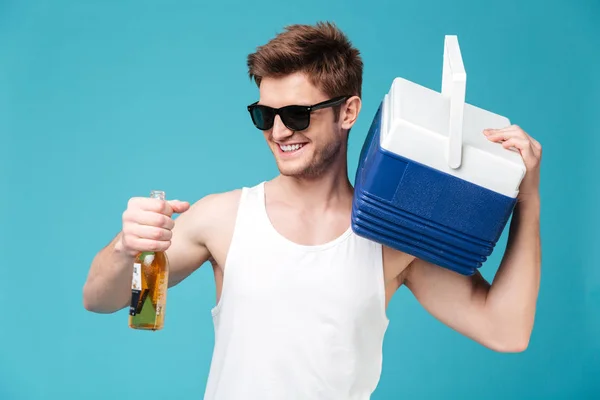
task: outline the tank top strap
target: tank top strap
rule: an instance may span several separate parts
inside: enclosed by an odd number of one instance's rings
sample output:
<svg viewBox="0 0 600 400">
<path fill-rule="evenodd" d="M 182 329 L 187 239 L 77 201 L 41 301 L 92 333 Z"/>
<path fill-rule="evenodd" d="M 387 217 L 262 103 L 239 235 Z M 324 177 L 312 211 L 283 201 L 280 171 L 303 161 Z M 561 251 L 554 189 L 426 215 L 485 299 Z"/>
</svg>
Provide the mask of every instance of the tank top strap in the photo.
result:
<svg viewBox="0 0 600 400">
<path fill-rule="evenodd" d="M 240 205 L 238 210 L 239 218 L 236 224 L 236 230 L 244 230 L 246 234 L 254 233 L 254 237 L 258 237 L 255 235 L 265 235 L 269 234 L 270 222 L 266 213 L 264 185 L 264 181 L 252 187 L 244 187 L 242 196 L 240 200 Z"/>
<path fill-rule="evenodd" d="M 259 224 L 261 207 L 263 207 L 262 202 L 264 198 L 264 190 L 263 188 L 264 182 L 263 182 L 251 187 L 242 187 L 241 194 L 238 206 L 235 227 L 235 231 L 248 228 L 253 230 L 258 227 L 257 224 Z"/>
<path fill-rule="evenodd" d="M 267 234 L 268 230 L 261 216 L 261 202 L 264 197 L 262 187 L 265 182 L 263 182 L 251 187 L 242 187 L 232 236 L 228 251 L 227 260 L 225 266 L 226 270 L 230 264 L 235 264 L 239 262 L 243 262 L 244 253 L 254 246 L 255 241 Z"/>
</svg>

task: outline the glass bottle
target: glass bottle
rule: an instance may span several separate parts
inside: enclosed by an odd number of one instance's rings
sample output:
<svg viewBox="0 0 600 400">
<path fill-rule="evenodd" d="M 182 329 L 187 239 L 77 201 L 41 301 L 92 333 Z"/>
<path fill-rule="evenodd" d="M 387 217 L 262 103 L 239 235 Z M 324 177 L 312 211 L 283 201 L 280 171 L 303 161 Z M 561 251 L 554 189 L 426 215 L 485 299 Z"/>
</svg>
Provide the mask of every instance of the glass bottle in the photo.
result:
<svg viewBox="0 0 600 400">
<path fill-rule="evenodd" d="M 165 252 L 142 252 L 134 259 L 132 282 L 132 292 L 129 316 L 129 327 L 134 329 L 149 330 L 155 331 L 163 328 L 164 324 L 165 312 L 168 284 L 168 273 L 169 271 L 168 260 Z M 155 190 L 151 192 L 150 197 L 162 200 L 166 199 L 165 192 Z"/>
</svg>

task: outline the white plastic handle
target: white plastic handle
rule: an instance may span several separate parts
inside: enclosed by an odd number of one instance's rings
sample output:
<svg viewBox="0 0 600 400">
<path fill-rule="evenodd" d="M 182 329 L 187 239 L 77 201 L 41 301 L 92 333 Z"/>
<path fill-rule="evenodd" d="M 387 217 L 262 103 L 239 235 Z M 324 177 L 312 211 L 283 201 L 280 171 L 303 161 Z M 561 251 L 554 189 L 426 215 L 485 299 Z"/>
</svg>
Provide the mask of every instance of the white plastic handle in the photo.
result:
<svg viewBox="0 0 600 400">
<path fill-rule="evenodd" d="M 447 153 L 447 161 L 450 168 L 456 169 L 460 167 L 462 156 L 462 144 L 463 116 L 465 100 L 466 82 L 466 73 L 461 54 L 457 36 L 455 35 L 446 35 L 444 43 L 442 80 L 442 95 L 450 99 L 449 128 L 449 139 Z"/>
</svg>

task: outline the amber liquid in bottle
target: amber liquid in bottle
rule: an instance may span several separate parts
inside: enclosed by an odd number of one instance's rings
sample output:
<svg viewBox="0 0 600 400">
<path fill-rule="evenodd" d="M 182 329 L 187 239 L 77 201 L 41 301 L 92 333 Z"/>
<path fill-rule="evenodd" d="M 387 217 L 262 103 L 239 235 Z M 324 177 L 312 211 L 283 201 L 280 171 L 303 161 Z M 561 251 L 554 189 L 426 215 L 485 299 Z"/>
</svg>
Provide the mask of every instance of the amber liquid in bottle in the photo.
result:
<svg viewBox="0 0 600 400">
<path fill-rule="evenodd" d="M 149 330 L 157 331 L 163 328 L 164 324 L 167 294 L 168 284 L 168 259 L 165 252 L 144 252 L 137 255 L 134 261 L 132 281 L 132 292 L 129 315 L 129 327 L 134 329 Z M 153 191 L 150 197 L 164 199 L 164 192 Z"/>
</svg>

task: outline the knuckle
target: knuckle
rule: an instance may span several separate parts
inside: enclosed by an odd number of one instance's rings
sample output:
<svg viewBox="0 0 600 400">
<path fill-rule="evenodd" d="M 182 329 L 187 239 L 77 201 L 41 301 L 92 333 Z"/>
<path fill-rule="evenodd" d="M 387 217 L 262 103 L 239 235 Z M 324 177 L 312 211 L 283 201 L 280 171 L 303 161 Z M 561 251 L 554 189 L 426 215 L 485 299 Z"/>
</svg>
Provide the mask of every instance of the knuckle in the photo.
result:
<svg viewBox="0 0 600 400">
<path fill-rule="evenodd" d="M 159 228 L 154 228 L 156 229 L 152 229 L 151 234 L 152 239 L 156 240 L 160 240 L 162 237 L 162 230 Z"/>
<path fill-rule="evenodd" d="M 124 240 L 128 239 L 129 236 L 131 232 L 131 225 L 128 223 L 124 223 L 122 227 L 122 229 Z"/>
<path fill-rule="evenodd" d="M 171 230 L 174 228 L 175 222 L 171 218 L 167 218 L 165 222 L 165 225 L 166 229 Z"/>
<path fill-rule="evenodd" d="M 160 200 L 151 198 L 140 198 L 137 204 L 136 203 L 136 208 L 146 211 L 155 212 L 159 212 L 161 211 L 160 204 Z"/>
<path fill-rule="evenodd" d="M 124 213 L 123 218 L 123 225 L 125 226 L 129 226 L 134 224 L 138 221 L 136 221 L 136 216 L 135 214 L 131 212 L 126 212 L 128 213 Z"/>
<path fill-rule="evenodd" d="M 155 251 L 164 251 L 169 247 L 170 243 L 171 242 L 159 241 L 153 241 L 151 247 L 153 248 L 150 250 Z"/>
<path fill-rule="evenodd" d="M 140 198 L 136 197 L 133 197 L 128 200 L 127 207 L 128 209 L 135 208 L 139 206 L 139 202 Z"/>
<path fill-rule="evenodd" d="M 139 249 L 139 242 L 134 238 L 129 237 L 124 235 L 123 239 L 123 243 L 125 248 L 130 251 L 135 251 Z"/>
<path fill-rule="evenodd" d="M 155 199 L 145 198 L 140 204 L 142 209 L 145 211 L 155 212 L 157 211 L 156 206 L 156 201 Z"/>
<path fill-rule="evenodd" d="M 151 198 L 152 202 L 153 211 L 160 213 L 164 213 L 165 209 L 164 205 L 162 201 L 158 199 L 152 199 Z"/>
<path fill-rule="evenodd" d="M 153 225 L 157 227 L 162 227 L 164 224 L 164 220 L 166 217 L 162 214 L 157 213 L 153 219 Z"/>
<path fill-rule="evenodd" d="M 124 221 L 131 221 L 135 219 L 135 215 L 136 213 L 134 208 L 128 208 L 122 213 L 122 217 Z"/>
<path fill-rule="evenodd" d="M 155 198 L 155 203 L 158 211 L 164 214 L 166 214 L 169 212 L 170 208 L 167 202 L 162 200 L 156 199 Z"/>
<path fill-rule="evenodd" d="M 147 250 L 150 251 L 160 251 L 160 242 L 156 241 L 151 241 L 148 243 Z"/>
<path fill-rule="evenodd" d="M 125 248 L 129 248 L 130 246 L 130 241 L 128 236 L 124 231 L 121 240 L 122 244 Z"/>
</svg>

